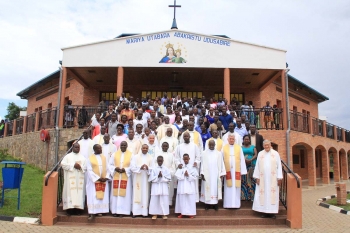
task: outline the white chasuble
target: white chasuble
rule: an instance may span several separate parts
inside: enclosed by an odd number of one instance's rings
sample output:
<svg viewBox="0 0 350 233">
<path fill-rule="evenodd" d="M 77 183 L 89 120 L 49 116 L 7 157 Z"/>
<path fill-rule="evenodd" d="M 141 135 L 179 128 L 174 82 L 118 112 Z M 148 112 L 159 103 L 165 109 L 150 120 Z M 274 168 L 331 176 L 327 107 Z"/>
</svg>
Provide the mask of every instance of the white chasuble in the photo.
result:
<svg viewBox="0 0 350 233">
<path fill-rule="evenodd" d="M 110 209 L 112 214 L 117 214 L 130 215 L 132 203 L 132 183 L 131 174 L 132 176 L 131 167 L 131 160 L 132 156 L 130 151 L 123 152 L 119 151 L 119 153 L 114 153 L 109 161 L 109 171 L 113 180 L 110 195 Z M 126 181 L 124 181 L 121 173 L 117 173 L 115 170 L 116 167 L 123 168 L 125 169 L 125 174 L 127 178 L 126 183 L 126 191 L 125 195 L 121 195 L 121 186 L 123 189 L 122 183 Z M 120 156 L 119 162 L 118 164 L 118 159 L 116 160 L 115 156 Z M 115 187 L 117 190 L 116 195 L 114 195 L 114 191 Z M 115 180 L 115 175 L 117 176 Z"/>
<path fill-rule="evenodd" d="M 200 201 L 209 204 L 217 204 L 218 200 L 222 200 L 222 182 L 220 176 L 226 175 L 226 172 L 223 159 L 221 153 L 215 149 L 213 150 L 208 149 L 202 154 L 201 171 L 201 175 L 204 175 L 205 180 L 206 181 L 202 180 L 201 187 L 201 192 Z"/>
<path fill-rule="evenodd" d="M 226 177 L 225 175 L 224 182 L 224 190 L 223 207 L 226 208 L 240 208 L 241 204 L 241 186 L 237 187 L 236 188 L 235 182 L 231 182 L 233 183 L 230 188 L 226 181 Z M 234 179 L 236 172 L 236 157 L 240 155 L 240 164 L 241 162 L 240 169 L 240 175 L 246 175 L 247 173 L 244 155 L 242 150 L 240 147 L 240 153 L 235 155 L 234 150 L 234 146 L 230 146 L 229 151 L 229 155 L 226 155 L 227 156 L 229 156 L 229 161 L 230 171 L 234 181 Z M 225 158 L 225 154 L 225 150 L 223 148 L 223 158 Z"/>
<path fill-rule="evenodd" d="M 97 193 L 95 183 L 99 180 L 97 179 L 103 178 L 101 174 L 106 173 L 106 177 L 104 178 L 108 178 L 110 177 L 108 168 L 106 165 L 106 171 L 104 171 L 103 164 L 107 164 L 107 160 L 105 156 L 97 155 L 92 155 L 90 156 L 95 156 L 98 164 L 99 170 L 99 174 L 96 174 L 89 159 L 87 159 L 87 176 L 86 191 L 87 199 L 88 213 L 91 214 L 108 213 L 109 211 L 109 185 L 106 185 L 104 191 L 102 200 L 97 198 Z M 106 161 L 101 161 L 104 159 Z M 106 184 L 109 182 L 107 180 Z"/>
<path fill-rule="evenodd" d="M 84 209 L 85 195 L 84 173 L 86 172 L 86 159 L 81 154 L 72 152 L 65 156 L 61 163 L 61 165 L 64 171 L 64 184 L 62 194 L 63 210 L 69 209 L 73 208 Z M 75 163 L 78 163 L 81 167 L 81 171 L 74 168 Z"/>
<path fill-rule="evenodd" d="M 282 171 L 282 167 L 279 153 L 272 149 L 268 152 L 264 151 L 259 152 L 257 161 L 253 175 L 253 178 L 260 179 L 260 185 L 256 184 L 255 196 L 254 197 L 253 207 L 252 209 L 259 212 L 268 213 L 278 213 L 279 207 L 279 192 L 278 179 L 283 179 Z"/>
<path fill-rule="evenodd" d="M 133 215 L 139 215 L 148 216 L 148 209 L 150 193 L 150 185 L 148 181 L 149 171 L 141 168 L 142 165 L 147 165 L 149 170 L 153 166 L 153 157 L 149 154 L 143 154 L 142 152 L 137 155 L 133 155 L 131 162 L 131 170 L 133 174 L 132 180 L 133 184 L 133 192 L 132 209 Z"/>
</svg>

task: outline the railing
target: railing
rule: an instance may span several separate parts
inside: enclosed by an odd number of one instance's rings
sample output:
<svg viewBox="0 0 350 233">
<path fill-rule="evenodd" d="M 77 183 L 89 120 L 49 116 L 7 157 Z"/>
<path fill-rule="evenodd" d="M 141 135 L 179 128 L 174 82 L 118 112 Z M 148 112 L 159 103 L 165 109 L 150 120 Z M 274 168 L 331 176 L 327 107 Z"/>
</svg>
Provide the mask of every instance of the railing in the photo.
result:
<svg viewBox="0 0 350 233">
<path fill-rule="evenodd" d="M 289 173 L 293 175 L 297 182 L 297 188 L 300 188 L 300 181 L 298 177 L 288 166 L 283 160 L 281 160 L 282 166 L 282 173 L 283 175 L 282 184 L 279 189 L 279 194 L 280 200 L 283 206 L 287 209 L 287 174 Z M 292 196 L 291 198 L 293 198 Z"/>
<path fill-rule="evenodd" d="M 11 120 L 13 121 L 9 121 L 7 124 L 7 133 L 6 131 L 7 135 L 8 136 L 12 136 L 13 126 L 13 122 L 15 121 Z"/>
<path fill-rule="evenodd" d="M 319 136 L 323 136 L 323 130 L 324 132 L 323 125 L 323 121 L 317 118 L 312 117 L 312 134 L 315 135 Z"/>
<path fill-rule="evenodd" d="M 256 108 L 253 110 L 242 110 L 244 109 L 237 110 L 233 109 L 233 111 L 235 111 L 237 116 L 241 116 L 244 115 L 246 116 L 245 121 L 249 121 L 251 125 L 253 124 L 255 125 L 257 129 L 271 129 L 282 130 L 283 128 L 283 109 L 277 108 L 265 109 L 267 108 Z M 246 122 L 242 122 L 243 125 Z"/>
<path fill-rule="evenodd" d="M 328 123 L 326 123 L 326 137 L 332 139 L 334 139 L 334 126 L 332 124 Z"/>
<path fill-rule="evenodd" d="M 67 151 L 65 154 L 59 161 L 52 169 L 46 177 L 45 180 L 45 186 L 49 185 L 48 184 L 48 181 L 53 172 L 57 171 L 58 173 L 58 181 L 57 198 L 57 206 L 59 206 L 62 201 L 62 194 L 64 182 L 64 172 L 62 168 L 61 163 L 63 159 L 66 155 L 72 151 L 73 147 L 73 144 Z M 82 134 L 77 141 L 81 140 L 83 136 Z M 86 129 L 90 129 L 91 128 L 91 124 L 90 126 Z"/>
<path fill-rule="evenodd" d="M 24 119 L 23 117 L 21 118 L 16 119 L 16 135 L 24 133 L 23 132 L 23 127 Z"/>
<path fill-rule="evenodd" d="M 102 111 L 104 110 L 97 106 L 87 106 L 69 105 L 71 106 L 66 105 L 64 109 L 64 127 L 68 127 L 67 128 L 76 126 L 77 125 L 81 128 L 85 127 L 86 126 L 90 123 L 90 120 L 94 114 L 104 112 Z"/>
<path fill-rule="evenodd" d="M 300 113 L 291 111 L 290 114 L 290 124 L 291 130 L 307 133 L 311 133 L 309 131 L 309 117 L 311 116 L 304 114 Z"/>
<path fill-rule="evenodd" d="M 34 132 L 35 128 L 35 124 L 36 118 L 35 120 L 36 114 L 37 113 L 32 113 L 34 114 L 28 115 L 27 120 L 27 125 L 26 132 Z"/>
<path fill-rule="evenodd" d="M 39 130 L 43 128 L 47 129 L 52 128 L 54 128 L 55 125 L 56 115 L 57 108 L 55 107 L 53 108 L 47 109 L 40 112 L 39 116 L 40 116 L 39 120 L 39 124 L 38 128 Z"/>
<path fill-rule="evenodd" d="M 346 130 L 345 133 L 345 141 L 349 143 L 350 143 L 350 131 Z"/>
<path fill-rule="evenodd" d="M 336 128 L 337 134 L 337 140 L 342 141 L 343 141 L 342 128 L 338 127 Z"/>
</svg>

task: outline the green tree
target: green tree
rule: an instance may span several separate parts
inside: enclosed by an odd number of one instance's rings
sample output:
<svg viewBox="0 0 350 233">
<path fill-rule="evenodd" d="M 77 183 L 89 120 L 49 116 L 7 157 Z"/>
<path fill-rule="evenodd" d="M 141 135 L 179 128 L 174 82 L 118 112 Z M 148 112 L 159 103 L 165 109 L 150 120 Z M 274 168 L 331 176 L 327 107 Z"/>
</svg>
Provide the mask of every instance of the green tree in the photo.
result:
<svg viewBox="0 0 350 233">
<path fill-rule="evenodd" d="M 20 114 L 20 111 L 26 111 L 26 107 L 21 107 L 17 105 L 13 102 L 10 102 L 7 108 L 7 110 L 8 114 L 4 116 L 6 117 L 4 118 L 10 119 L 8 120 L 13 120 L 19 118 Z"/>
</svg>

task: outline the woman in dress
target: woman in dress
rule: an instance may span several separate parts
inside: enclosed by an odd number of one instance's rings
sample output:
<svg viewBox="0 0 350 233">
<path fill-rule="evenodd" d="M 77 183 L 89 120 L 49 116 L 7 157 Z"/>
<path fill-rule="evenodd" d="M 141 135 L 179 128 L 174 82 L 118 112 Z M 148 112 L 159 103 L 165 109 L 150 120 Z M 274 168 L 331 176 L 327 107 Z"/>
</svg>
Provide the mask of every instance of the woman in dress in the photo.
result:
<svg viewBox="0 0 350 233">
<path fill-rule="evenodd" d="M 179 130 L 183 127 L 182 120 L 182 119 L 181 115 L 176 115 L 175 121 L 173 125 Z"/>
<path fill-rule="evenodd" d="M 241 192 L 241 200 L 252 201 L 254 200 L 255 185 L 256 183 L 255 179 L 253 178 L 253 174 L 257 158 L 257 153 L 256 149 L 254 145 L 251 145 L 250 136 L 246 134 L 243 138 L 243 143 L 242 148 L 247 168 L 247 175 L 242 175 Z"/>
<path fill-rule="evenodd" d="M 206 119 L 207 122 L 209 122 L 209 124 L 213 124 L 214 123 L 214 119 L 215 113 L 214 115 L 214 110 L 211 106 L 209 109 L 208 115 L 207 113 L 205 120 Z"/>
<path fill-rule="evenodd" d="M 114 143 L 114 144 L 117 148 L 118 151 L 120 144 L 120 143 L 126 139 L 127 137 L 127 136 L 124 132 L 124 125 L 122 124 L 118 124 L 117 127 L 117 131 L 116 135 L 113 135 L 112 138 L 112 143 Z"/>
</svg>

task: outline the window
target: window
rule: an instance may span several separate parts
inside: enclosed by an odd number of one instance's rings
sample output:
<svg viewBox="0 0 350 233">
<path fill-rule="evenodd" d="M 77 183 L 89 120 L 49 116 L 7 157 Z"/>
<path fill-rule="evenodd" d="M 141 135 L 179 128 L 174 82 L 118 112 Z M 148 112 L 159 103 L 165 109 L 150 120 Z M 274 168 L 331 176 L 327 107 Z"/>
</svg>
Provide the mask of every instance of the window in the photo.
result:
<svg viewBox="0 0 350 233">
<path fill-rule="evenodd" d="M 101 92 L 100 95 L 100 102 L 104 96 L 106 100 L 109 101 L 115 101 L 117 97 L 117 93 L 115 92 Z M 123 93 L 125 93 L 125 97 L 128 98 L 130 94 L 131 93 L 125 92 Z"/>
<path fill-rule="evenodd" d="M 186 97 L 191 98 L 195 96 L 198 98 L 201 98 L 202 96 L 202 92 L 192 92 L 194 91 L 186 92 L 174 92 L 168 91 L 167 94 L 168 98 L 172 97 L 173 94 L 178 95 L 180 95 L 182 97 Z M 146 96 L 148 92 L 153 100 L 154 99 L 157 97 L 162 98 L 164 94 L 164 91 L 142 91 L 141 93 L 141 97 L 143 98 L 147 97 Z"/>
<path fill-rule="evenodd" d="M 244 93 L 232 93 L 230 94 L 230 98 L 229 102 L 230 101 L 235 97 L 240 104 L 241 105 L 245 104 L 244 103 Z M 214 97 L 217 101 L 219 98 L 223 98 L 223 96 L 224 98 L 223 93 L 216 93 L 215 92 Z"/>
</svg>

